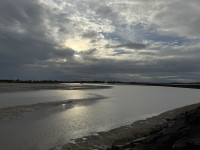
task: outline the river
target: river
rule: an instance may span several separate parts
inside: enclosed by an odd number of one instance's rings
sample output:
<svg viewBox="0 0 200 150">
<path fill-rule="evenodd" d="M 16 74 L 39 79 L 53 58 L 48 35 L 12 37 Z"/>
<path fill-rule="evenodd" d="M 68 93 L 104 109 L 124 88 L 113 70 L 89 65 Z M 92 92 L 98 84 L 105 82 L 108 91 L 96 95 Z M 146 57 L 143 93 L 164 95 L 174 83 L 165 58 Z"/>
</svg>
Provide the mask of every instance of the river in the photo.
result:
<svg viewBox="0 0 200 150">
<path fill-rule="evenodd" d="M 36 150 L 47 150 L 53 147 L 65 144 L 71 140 L 102 131 L 107 131 L 111 129 L 119 127 L 123 125 L 127 125 L 137 120 L 144 119 L 175 108 L 199 102 L 200 98 L 200 93 L 198 89 L 192 89 L 168 87 L 141 86 L 129 85 L 113 85 L 113 88 L 103 89 L 66 90 L 41 90 L 31 91 L 9 92 L 0 93 L 0 108 L 11 107 L 15 106 L 58 101 L 66 101 L 70 100 L 76 102 L 69 105 L 65 104 L 56 107 L 46 108 L 43 110 L 27 112 L 21 114 L 16 117 L 11 118 L 7 118 L 0 120 L 0 149 L 7 150 Z"/>
</svg>

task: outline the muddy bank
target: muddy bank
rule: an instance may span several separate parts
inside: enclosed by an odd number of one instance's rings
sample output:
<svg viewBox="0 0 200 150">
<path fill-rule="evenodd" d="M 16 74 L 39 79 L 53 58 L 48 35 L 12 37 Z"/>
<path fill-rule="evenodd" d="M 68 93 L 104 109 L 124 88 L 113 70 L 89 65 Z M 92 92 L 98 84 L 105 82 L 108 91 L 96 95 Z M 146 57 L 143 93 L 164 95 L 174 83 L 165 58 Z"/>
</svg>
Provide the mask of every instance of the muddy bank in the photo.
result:
<svg viewBox="0 0 200 150">
<path fill-rule="evenodd" d="M 93 98 L 84 99 L 78 100 L 80 99 L 60 101 L 51 102 L 41 103 L 26 105 L 13 106 L 13 107 L 0 108 L 0 120 L 3 119 L 11 119 L 16 117 L 22 114 L 22 113 L 29 112 L 38 111 L 54 107 L 61 106 L 61 105 L 64 106 L 65 109 L 68 109 L 72 107 L 77 104 L 82 105 L 87 105 L 93 103 L 98 100 L 104 99 L 107 98 L 99 95 L 97 95 Z"/>
<path fill-rule="evenodd" d="M 15 92 L 39 90 L 79 90 L 96 89 L 100 89 L 111 88 L 112 86 L 100 84 L 85 84 L 73 83 L 75 84 L 68 83 L 64 84 L 60 83 L 0 83 L 0 93 Z"/>
<path fill-rule="evenodd" d="M 200 107 L 198 107 L 198 108 L 188 112 L 182 113 L 182 114 L 171 121 L 166 125 L 161 127 L 162 128 L 157 128 L 151 131 L 149 135 L 142 138 L 118 145 L 116 144 L 111 147 L 113 148 L 109 148 L 106 150 L 161 150 L 159 149 L 168 150 L 199 150 L 200 148 Z"/>
<path fill-rule="evenodd" d="M 167 126 L 170 122 L 182 113 L 185 113 L 186 111 L 190 111 L 200 107 L 199 103 L 175 109 L 147 119 L 134 122 L 133 124 L 114 129 L 107 132 L 101 132 L 94 135 L 88 136 L 86 137 L 73 140 L 61 147 L 62 150 L 87 150 L 92 149 L 101 150 L 105 150 L 112 147 L 114 145 L 122 145 L 128 142 L 139 139 L 139 138 L 143 138 L 147 136 L 153 131 L 160 129 Z M 52 148 L 52 150 L 56 149 L 58 148 Z"/>
</svg>

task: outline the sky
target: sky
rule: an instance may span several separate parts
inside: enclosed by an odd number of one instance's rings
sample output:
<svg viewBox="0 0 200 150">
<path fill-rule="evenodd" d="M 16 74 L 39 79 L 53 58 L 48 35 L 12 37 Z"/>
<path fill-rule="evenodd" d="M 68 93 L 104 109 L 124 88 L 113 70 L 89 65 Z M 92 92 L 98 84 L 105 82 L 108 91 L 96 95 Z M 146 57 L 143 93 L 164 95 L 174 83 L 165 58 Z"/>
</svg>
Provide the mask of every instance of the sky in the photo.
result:
<svg viewBox="0 0 200 150">
<path fill-rule="evenodd" d="M 62 80 L 66 81 L 83 80 L 103 80 L 108 81 L 112 80 L 119 81 L 150 82 L 195 82 L 200 81 L 200 0 L 194 0 L 117 0 L 0 0 L 0 79 L 43 80 Z"/>
</svg>

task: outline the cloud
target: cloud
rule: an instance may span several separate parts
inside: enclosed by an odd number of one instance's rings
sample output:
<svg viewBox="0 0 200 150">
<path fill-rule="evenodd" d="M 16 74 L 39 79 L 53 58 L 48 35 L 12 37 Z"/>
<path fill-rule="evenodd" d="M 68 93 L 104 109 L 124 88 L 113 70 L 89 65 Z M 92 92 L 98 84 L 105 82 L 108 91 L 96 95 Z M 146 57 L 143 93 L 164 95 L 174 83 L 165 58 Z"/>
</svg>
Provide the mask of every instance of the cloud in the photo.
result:
<svg viewBox="0 0 200 150">
<path fill-rule="evenodd" d="M 92 39 L 96 38 L 98 33 L 95 31 L 86 31 L 86 32 L 82 34 L 82 36 L 83 38 Z"/>
<path fill-rule="evenodd" d="M 127 42 L 127 43 L 114 46 L 109 46 L 108 44 L 107 48 L 122 48 L 135 49 L 139 50 L 140 49 L 145 49 L 147 47 L 146 44 L 137 43 Z"/>
<path fill-rule="evenodd" d="M 116 50 L 112 51 L 114 52 L 113 56 L 122 55 L 128 54 L 132 54 L 132 52 L 123 50 Z"/>
<path fill-rule="evenodd" d="M 200 24 L 200 18 L 199 14 L 200 12 L 199 8 L 200 4 L 200 1 L 196 0 L 192 0 L 189 2 L 186 0 L 175 0 L 177 1 L 173 1 L 164 7 L 161 11 L 157 12 L 153 18 L 152 22 L 156 24 L 157 25 L 159 30 L 173 32 L 179 35 L 194 38 L 198 38 L 200 34 L 199 28 Z"/>
<path fill-rule="evenodd" d="M 81 79 L 89 77 L 88 79 L 93 80 L 91 79 L 98 80 L 108 80 L 110 79 L 132 81 L 141 81 L 143 80 L 142 76 L 147 78 L 148 76 L 148 81 L 154 80 L 157 81 L 167 81 L 167 79 L 165 78 L 160 78 L 163 76 L 177 76 L 176 80 L 177 79 L 179 78 L 183 78 L 186 80 L 198 79 L 198 74 L 197 72 L 200 68 L 198 64 L 200 63 L 199 58 L 193 58 L 185 57 L 175 58 L 171 57 L 173 58 L 162 59 L 164 58 L 158 58 L 153 60 L 149 60 L 151 59 L 145 61 L 141 60 L 142 61 L 134 60 L 124 60 L 102 59 L 90 59 L 86 62 L 83 65 L 80 61 L 80 63 L 74 63 L 69 65 L 65 64 L 64 68 L 69 71 L 67 72 L 74 75 L 72 76 Z M 132 75 L 134 74 L 140 74 L 141 78 L 140 77 L 134 78 Z M 73 67 L 73 69 L 70 68 Z M 188 73 L 190 72 L 191 74 Z"/>
<path fill-rule="evenodd" d="M 118 17 L 118 13 L 113 11 L 112 7 L 106 6 L 107 5 L 102 5 L 96 9 L 96 14 L 97 16 L 102 18 L 103 19 L 108 19 L 114 21 L 112 22 L 117 22 Z"/>
<path fill-rule="evenodd" d="M 192 0 L 189 2 L 185 0 L 166 1 L 162 0 L 136 0 L 132 1 L 128 0 L 121 1 L 117 0 L 104 1 L 92 0 L 85 0 L 84 2 L 80 0 L 68 1 L 60 0 L 56 1 L 52 0 L 37 0 L 33 1 L 21 0 L 0 0 L 0 68 L 1 66 L 0 78 L 42 79 L 73 80 L 110 80 L 133 81 L 190 81 L 198 81 L 200 73 L 199 70 L 200 57 L 199 20 L 199 8 L 200 2 L 197 0 Z"/>
<path fill-rule="evenodd" d="M 0 11 L 1 16 L 0 19 L 0 36 L 1 34 L 0 43 L 0 62 L 2 70 L 10 72 L 15 71 L 15 72 L 20 72 L 24 65 L 29 64 L 34 64 L 38 61 L 44 61 L 49 59 L 58 57 L 61 58 L 69 58 L 73 57 L 74 51 L 71 49 L 63 48 L 57 43 L 52 39 L 51 35 L 48 30 L 48 26 L 46 26 L 46 22 L 51 18 L 55 17 L 55 14 L 50 13 L 48 8 L 46 8 L 37 1 L 33 1 L 19 0 L 14 1 L 6 0 L 1 0 Z M 49 26 L 52 26 L 52 30 L 54 30 L 53 23 Z M 58 19 L 63 16 L 57 15 Z M 61 26 L 56 26 L 59 28 Z"/>
</svg>

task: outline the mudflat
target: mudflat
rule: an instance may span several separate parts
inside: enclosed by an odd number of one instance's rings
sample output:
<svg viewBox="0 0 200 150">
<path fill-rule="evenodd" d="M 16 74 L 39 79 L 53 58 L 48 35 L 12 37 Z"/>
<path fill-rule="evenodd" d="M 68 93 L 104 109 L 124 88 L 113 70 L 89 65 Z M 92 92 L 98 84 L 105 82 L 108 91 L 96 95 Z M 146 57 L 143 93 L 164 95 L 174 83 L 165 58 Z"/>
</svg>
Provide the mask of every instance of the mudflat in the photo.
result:
<svg viewBox="0 0 200 150">
<path fill-rule="evenodd" d="M 0 120 L 3 119 L 11 119 L 22 114 L 22 113 L 29 112 L 38 111 L 50 108 L 55 107 L 62 105 L 65 105 L 65 109 L 70 108 L 78 103 L 81 103 L 94 102 L 94 101 L 106 98 L 106 97 L 101 96 L 97 95 L 96 97 L 92 98 L 77 100 L 71 100 L 57 101 L 53 102 L 39 103 L 27 105 L 22 105 L 10 107 L 0 108 Z"/>
</svg>

